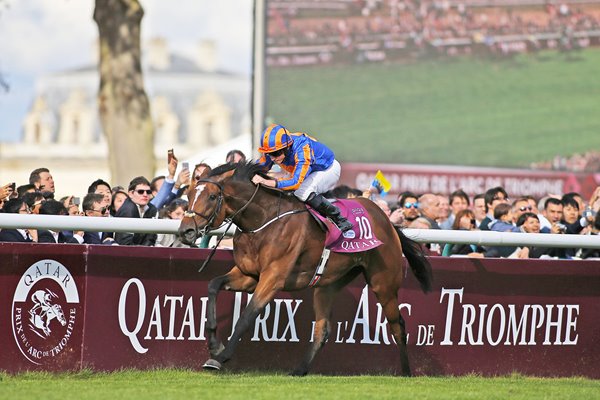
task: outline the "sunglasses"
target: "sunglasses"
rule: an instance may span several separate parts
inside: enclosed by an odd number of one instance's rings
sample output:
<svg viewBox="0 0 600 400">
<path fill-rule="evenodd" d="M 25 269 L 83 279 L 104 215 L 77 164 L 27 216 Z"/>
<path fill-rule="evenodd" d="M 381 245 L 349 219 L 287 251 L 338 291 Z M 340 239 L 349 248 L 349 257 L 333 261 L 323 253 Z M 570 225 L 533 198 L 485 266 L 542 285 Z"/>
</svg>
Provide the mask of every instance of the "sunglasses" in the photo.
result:
<svg viewBox="0 0 600 400">
<path fill-rule="evenodd" d="M 104 214 L 108 211 L 108 206 L 106 206 L 104 207 L 99 210 L 92 209 L 91 211 L 94 211 L 99 213 Z"/>
<path fill-rule="evenodd" d="M 269 156 L 273 158 L 276 158 L 283 154 L 284 154 L 284 149 L 282 149 L 266 154 Z"/>
<path fill-rule="evenodd" d="M 147 190 L 140 189 L 135 191 L 137 194 L 141 195 L 145 194 L 150 195 L 152 194 L 152 190 L 149 189 Z"/>
<path fill-rule="evenodd" d="M 519 209 L 521 212 L 527 211 L 525 210 L 531 211 L 533 210 L 532 206 L 523 206 L 519 207 Z"/>
<path fill-rule="evenodd" d="M 409 209 L 412 207 L 413 208 L 417 209 L 419 207 L 419 203 L 417 202 L 407 202 L 404 204 L 404 208 Z"/>
</svg>

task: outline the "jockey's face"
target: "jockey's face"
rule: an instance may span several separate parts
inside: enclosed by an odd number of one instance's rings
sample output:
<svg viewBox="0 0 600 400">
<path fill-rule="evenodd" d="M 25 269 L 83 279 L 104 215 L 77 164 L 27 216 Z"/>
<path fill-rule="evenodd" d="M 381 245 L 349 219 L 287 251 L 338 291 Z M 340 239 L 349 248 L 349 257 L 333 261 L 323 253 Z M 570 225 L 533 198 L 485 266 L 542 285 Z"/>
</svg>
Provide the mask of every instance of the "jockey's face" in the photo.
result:
<svg viewBox="0 0 600 400">
<path fill-rule="evenodd" d="M 285 150 L 287 149 L 283 149 L 270 153 L 267 154 L 275 164 L 281 164 L 283 161 L 285 157 Z"/>
</svg>

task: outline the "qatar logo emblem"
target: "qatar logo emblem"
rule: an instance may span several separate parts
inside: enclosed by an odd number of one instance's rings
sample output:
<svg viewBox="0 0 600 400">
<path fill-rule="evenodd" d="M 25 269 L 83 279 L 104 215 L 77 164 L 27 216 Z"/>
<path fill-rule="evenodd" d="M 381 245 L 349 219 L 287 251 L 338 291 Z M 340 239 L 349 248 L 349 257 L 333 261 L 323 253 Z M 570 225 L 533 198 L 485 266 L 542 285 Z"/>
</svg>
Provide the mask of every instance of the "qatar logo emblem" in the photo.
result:
<svg viewBox="0 0 600 400">
<path fill-rule="evenodd" d="M 77 318 L 77 312 L 79 301 L 79 294 L 73 277 L 66 267 L 54 260 L 41 260 L 30 266 L 20 279 L 13 298 L 12 311 L 12 325 L 14 337 L 21 352 L 27 360 L 37 365 L 41 365 L 58 356 L 69 348 L 69 344 Z"/>
</svg>

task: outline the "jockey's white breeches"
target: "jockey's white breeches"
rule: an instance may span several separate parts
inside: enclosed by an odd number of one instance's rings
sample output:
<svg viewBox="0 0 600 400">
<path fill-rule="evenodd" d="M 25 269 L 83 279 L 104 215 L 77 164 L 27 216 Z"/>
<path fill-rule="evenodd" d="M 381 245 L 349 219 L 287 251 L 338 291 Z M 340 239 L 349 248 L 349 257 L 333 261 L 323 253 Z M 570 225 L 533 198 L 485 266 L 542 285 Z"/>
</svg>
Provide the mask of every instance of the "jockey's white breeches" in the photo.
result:
<svg viewBox="0 0 600 400">
<path fill-rule="evenodd" d="M 326 170 L 313 172 L 309 174 L 294 193 L 295 196 L 302 201 L 305 202 L 311 193 L 321 194 L 334 188 L 337 184 L 339 180 L 341 171 L 341 167 L 338 161 L 334 160 L 331 166 Z"/>
</svg>

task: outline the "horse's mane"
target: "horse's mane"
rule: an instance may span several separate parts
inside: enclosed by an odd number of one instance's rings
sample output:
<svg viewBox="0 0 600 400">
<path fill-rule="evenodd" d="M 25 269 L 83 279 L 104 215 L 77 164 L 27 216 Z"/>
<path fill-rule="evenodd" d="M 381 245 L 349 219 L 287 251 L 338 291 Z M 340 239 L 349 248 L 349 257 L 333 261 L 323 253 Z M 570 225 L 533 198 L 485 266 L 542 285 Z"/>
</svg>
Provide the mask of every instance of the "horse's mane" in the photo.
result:
<svg viewBox="0 0 600 400">
<path fill-rule="evenodd" d="M 232 170 L 236 170 L 235 171 L 231 179 L 238 180 L 251 180 L 254 175 L 258 174 L 266 178 L 268 178 L 264 169 L 265 168 L 258 164 L 253 160 L 250 160 L 246 162 L 236 163 L 229 163 L 218 166 L 209 173 L 208 178 L 218 176 Z"/>
</svg>

